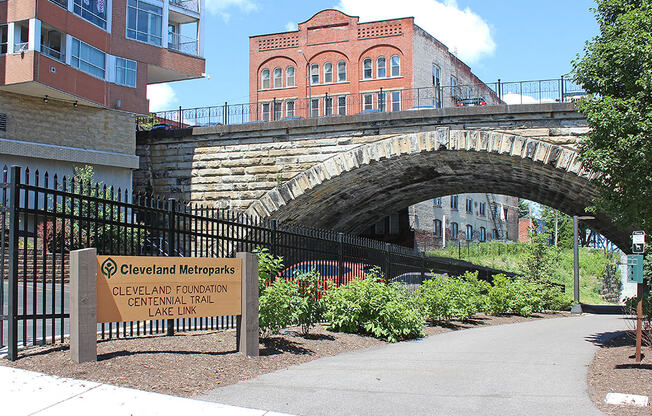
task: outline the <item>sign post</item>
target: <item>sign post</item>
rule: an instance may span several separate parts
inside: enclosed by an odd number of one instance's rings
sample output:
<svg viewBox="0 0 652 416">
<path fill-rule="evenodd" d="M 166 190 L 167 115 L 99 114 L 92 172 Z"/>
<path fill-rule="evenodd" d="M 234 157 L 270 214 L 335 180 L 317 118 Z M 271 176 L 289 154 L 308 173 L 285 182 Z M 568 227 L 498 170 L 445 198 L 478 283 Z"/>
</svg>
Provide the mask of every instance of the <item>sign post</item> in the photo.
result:
<svg viewBox="0 0 652 416">
<path fill-rule="evenodd" d="M 640 255 L 634 255 L 628 256 L 628 282 L 637 282 L 637 315 L 636 338 L 636 352 L 635 356 L 636 362 L 641 362 L 642 358 L 641 350 L 642 342 L 642 317 L 643 273 L 643 254 L 645 251 L 645 231 L 634 231 L 632 234 L 632 252 Z M 630 266 L 630 257 L 633 260 Z"/>
</svg>

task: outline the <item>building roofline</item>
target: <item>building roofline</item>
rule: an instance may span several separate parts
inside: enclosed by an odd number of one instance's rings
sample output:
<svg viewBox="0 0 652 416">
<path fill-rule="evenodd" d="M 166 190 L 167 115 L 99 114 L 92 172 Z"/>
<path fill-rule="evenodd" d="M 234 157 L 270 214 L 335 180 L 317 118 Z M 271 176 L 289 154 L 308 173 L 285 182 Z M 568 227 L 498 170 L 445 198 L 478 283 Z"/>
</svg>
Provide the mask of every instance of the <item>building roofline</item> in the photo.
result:
<svg viewBox="0 0 652 416">
<path fill-rule="evenodd" d="M 350 18 L 359 18 L 359 16 L 355 16 L 349 15 L 345 13 L 340 10 L 339 10 L 331 8 L 327 9 L 324 9 L 319 11 L 314 14 L 309 18 L 306 20 L 302 22 L 297 23 L 299 24 L 303 24 L 306 23 L 312 19 L 317 15 L 323 12 L 330 11 L 334 11 L 342 14 Z"/>
</svg>

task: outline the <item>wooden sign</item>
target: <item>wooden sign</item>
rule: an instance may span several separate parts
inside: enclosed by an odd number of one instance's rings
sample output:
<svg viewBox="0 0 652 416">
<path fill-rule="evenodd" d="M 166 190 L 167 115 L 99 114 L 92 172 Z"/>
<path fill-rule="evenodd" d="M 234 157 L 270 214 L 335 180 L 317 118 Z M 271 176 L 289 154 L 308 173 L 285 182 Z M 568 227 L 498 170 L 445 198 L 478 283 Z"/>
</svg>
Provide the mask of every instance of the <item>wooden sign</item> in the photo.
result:
<svg viewBox="0 0 652 416">
<path fill-rule="evenodd" d="M 234 258 L 190 258 L 119 256 L 97 256 L 97 323 L 149 320 L 205 317 L 231 315 L 240 315 L 242 308 L 242 259 Z"/>
</svg>

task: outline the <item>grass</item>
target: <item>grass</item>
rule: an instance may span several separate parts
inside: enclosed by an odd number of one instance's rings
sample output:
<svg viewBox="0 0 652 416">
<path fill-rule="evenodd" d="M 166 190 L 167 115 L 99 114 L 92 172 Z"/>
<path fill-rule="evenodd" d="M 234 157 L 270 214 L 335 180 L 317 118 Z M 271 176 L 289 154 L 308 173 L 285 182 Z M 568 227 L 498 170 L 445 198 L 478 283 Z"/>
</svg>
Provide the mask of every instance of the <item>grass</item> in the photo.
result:
<svg viewBox="0 0 652 416">
<path fill-rule="evenodd" d="M 514 243 L 489 242 L 472 244 L 468 248 L 465 243 L 460 249 L 457 245 L 434 251 L 429 251 L 427 255 L 458 258 L 480 265 L 517 273 L 521 273 L 523 269 L 523 261 L 529 243 Z M 595 304 L 604 304 L 608 303 L 599 295 L 602 287 L 601 278 L 607 265 L 610 261 L 610 254 L 598 249 L 580 248 L 580 299 L 582 303 Z M 564 285 L 566 294 L 571 298 L 573 297 L 573 249 L 560 249 L 550 248 L 554 258 L 553 265 L 553 280 Z"/>
</svg>

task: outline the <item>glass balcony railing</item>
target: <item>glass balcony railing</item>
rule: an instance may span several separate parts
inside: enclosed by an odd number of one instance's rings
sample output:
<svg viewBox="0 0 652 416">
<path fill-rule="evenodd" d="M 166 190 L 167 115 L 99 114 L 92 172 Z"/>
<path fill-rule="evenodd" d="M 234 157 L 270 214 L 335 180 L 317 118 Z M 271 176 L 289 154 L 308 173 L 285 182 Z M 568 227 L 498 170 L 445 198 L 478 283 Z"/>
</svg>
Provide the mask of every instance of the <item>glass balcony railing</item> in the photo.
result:
<svg viewBox="0 0 652 416">
<path fill-rule="evenodd" d="M 169 5 L 174 6 L 184 9 L 199 13 L 199 0 L 170 0 Z"/>
<path fill-rule="evenodd" d="M 18 42 L 14 44 L 14 53 L 18 53 L 25 52 L 28 50 L 29 46 L 28 42 Z"/>
<path fill-rule="evenodd" d="M 186 54 L 191 55 L 197 56 L 199 49 L 199 40 L 197 39 L 185 36 L 175 33 L 168 33 L 168 49 Z"/>
<path fill-rule="evenodd" d="M 61 51 L 56 50 L 46 46 L 47 45 L 41 45 L 41 54 L 45 55 L 53 59 L 57 60 L 61 62 L 65 62 L 65 53 Z"/>
</svg>

